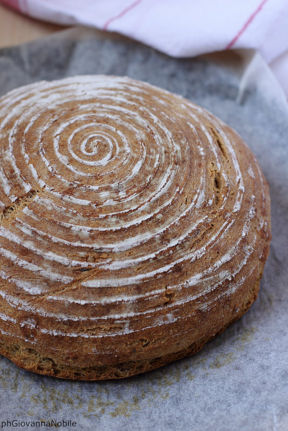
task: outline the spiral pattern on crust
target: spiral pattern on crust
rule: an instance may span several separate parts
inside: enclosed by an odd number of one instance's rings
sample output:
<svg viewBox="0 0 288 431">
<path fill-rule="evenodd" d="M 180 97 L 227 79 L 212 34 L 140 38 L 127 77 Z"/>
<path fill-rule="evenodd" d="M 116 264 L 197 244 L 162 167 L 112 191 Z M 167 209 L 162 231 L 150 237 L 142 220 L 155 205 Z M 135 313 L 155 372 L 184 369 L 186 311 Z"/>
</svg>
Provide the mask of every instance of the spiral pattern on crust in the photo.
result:
<svg viewBox="0 0 288 431">
<path fill-rule="evenodd" d="M 37 83 L 14 90 L 0 99 L 0 283 L 0 331 L 33 344 L 47 339 L 53 344 L 57 338 L 69 343 L 72 337 L 82 343 L 89 338 L 94 342 L 93 352 L 118 352 L 131 334 L 140 337 L 150 330 L 165 329 L 175 336 L 181 334 L 181 324 L 197 311 L 208 312 L 220 298 L 232 296 L 254 273 L 257 262 L 262 259 L 269 234 L 267 185 L 255 158 L 236 133 L 214 116 L 185 99 L 142 82 L 123 77 L 103 76 L 79 76 L 58 81 Z"/>
</svg>

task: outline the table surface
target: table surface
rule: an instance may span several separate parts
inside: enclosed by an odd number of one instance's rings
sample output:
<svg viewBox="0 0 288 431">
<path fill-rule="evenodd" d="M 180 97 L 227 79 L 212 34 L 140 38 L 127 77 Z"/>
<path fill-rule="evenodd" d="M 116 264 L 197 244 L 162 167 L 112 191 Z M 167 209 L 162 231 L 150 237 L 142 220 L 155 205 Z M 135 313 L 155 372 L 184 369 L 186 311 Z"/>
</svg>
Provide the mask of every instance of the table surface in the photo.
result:
<svg viewBox="0 0 288 431">
<path fill-rule="evenodd" d="M 15 45 L 37 39 L 38 38 L 43 37 L 57 31 L 64 29 L 65 27 L 35 20 L 21 14 L 17 12 L 2 5 L 0 5 L 0 48 Z"/>
</svg>

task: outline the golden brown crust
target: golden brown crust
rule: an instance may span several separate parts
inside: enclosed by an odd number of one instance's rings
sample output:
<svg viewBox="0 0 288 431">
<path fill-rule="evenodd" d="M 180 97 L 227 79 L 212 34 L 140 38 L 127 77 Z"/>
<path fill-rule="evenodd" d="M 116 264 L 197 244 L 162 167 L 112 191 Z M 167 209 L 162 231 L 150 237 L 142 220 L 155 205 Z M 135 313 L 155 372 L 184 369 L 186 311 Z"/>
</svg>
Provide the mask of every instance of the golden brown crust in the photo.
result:
<svg viewBox="0 0 288 431">
<path fill-rule="evenodd" d="M 48 357 L 44 357 L 36 350 L 21 344 L 11 344 L 11 340 L 0 342 L 0 353 L 10 359 L 18 366 L 25 369 L 39 374 L 51 376 L 63 379 L 80 380 L 96 380 L 119 379 L 125 378 L 154 370 L 175 361 L 194 354 L 201 350 L 206 343 L 221 333 L 232 323 L 240 318 L 250 307 L 256 299 L 259 291 L 259 281 L 249 292 L 249 297 L 240 299 L 245 301 L 237 306 L 238 310 L 224 327 L 221 324 L 219 331 L 215 328 L 213 333 L 210 332 L 204 336 L 191 343 L 185 348 L 179 351 L 150 359 L 131 360 L 126 362 L 110 365 L 103 364 L 89 366 L 88 361 L 86 367 L 78 367 L 68 366 L 67 363 L 56 362 L 52 359 Z M 189 336 L 186 340 L 189 341 Z"/>
<path fill-rule="evenodd" d="M 126 377 L 153 369 L 197 351 L 209 340 L 243 314 L 256 298 L 260 279 L 268 254 L 270 238 L 270 205 L 268 185 L 253 154 L 234 131 L 203 109 L 180 97 L 144 83 L 125 78 L 90 76 L 35 84 L 15 90 L 0 99 L 0 332 L 0 352 L 22 367 L 35 372 L 65 378 L 94 380 Z"/>
</svg>

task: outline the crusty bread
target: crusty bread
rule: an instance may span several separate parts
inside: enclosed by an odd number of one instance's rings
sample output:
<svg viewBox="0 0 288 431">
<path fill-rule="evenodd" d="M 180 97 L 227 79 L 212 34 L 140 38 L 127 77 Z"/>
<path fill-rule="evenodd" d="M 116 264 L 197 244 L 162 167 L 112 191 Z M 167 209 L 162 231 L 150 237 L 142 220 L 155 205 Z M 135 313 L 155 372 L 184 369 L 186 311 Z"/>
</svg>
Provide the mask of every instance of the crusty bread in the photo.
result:
<svg viewBox="0 0 288 431">
<path fill-rule="evenodd" d="M 62 378 L 89 380 L 123 378 L 153 369 L 197 351 L 209 340 L 243 314 L 256 298 L 270 240 L 270 205 L 268 185 L 253 154 L 233 130 L 205 110 L 183 98 L 145 83 L 123 77 L 101 76 L 80 76 L 52 82 L 40 82 L 17 89 L 0 98 L 0 353 L 27 370 Z"/>
</svg>

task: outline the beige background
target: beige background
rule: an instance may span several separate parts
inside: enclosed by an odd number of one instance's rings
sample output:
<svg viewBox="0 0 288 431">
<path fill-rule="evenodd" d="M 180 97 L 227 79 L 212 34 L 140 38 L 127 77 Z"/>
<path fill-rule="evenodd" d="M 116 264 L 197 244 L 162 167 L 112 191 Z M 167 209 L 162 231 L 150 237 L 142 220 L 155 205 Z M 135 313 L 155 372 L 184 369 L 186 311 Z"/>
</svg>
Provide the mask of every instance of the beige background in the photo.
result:
<svg viewBox="0 0 288 431">
<path fill-rule="evenodd" d="M 8 46 L 15 45 L 39 38 L 47 35 L 65 28 L 61 26 L 35 20 L 25 16 L 4 6 L 0 5 L 0 48 Z"/>
</svg>

